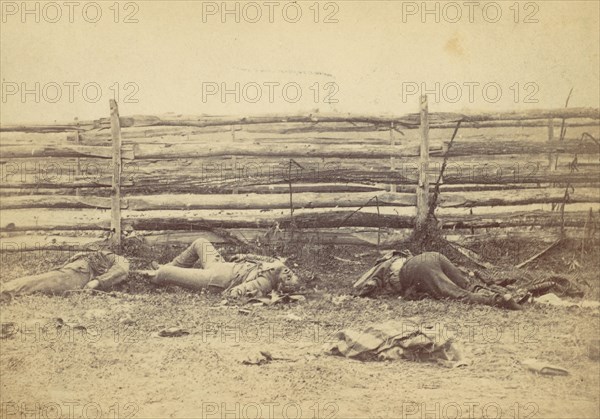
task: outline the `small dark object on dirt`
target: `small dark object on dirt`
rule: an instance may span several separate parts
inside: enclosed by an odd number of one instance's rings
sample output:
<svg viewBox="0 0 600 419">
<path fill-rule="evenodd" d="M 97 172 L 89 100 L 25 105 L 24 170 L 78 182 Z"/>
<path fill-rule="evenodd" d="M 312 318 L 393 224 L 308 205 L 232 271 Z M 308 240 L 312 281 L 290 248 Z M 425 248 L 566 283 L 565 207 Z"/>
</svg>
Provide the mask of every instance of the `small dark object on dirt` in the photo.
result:
<svg viewBox="0 0 600 419">
<path fill-rule="evenodd" d="M 122 317 L 119 321 L 120 324 L 129 326 L 132 325 L 133 325 L 137 322 L 129 315 L 125 315 L 127 316 Z"/>
<path fill-rule="evenodd" d="M 591 360 L 595 361 L 599 361 L 600 359 L 600 339 L 596 338 L 591 340 L 590 341 L 588 345 L 588 356 Z"/>
<path fill-rule="evenodd" d="M 9 322 L 5 323 L 2 323 L 1 326 L 0 335 L 0 339 L 5 339 L 9 338 L 13 336 L 17 333 L 18 328 L 16 323 L 14 322 Z"/>
<path fill-rule="evenodd" d="M 257 351 L 250 354 L 244 359 L 240 362 L 245 365 L 262 365 L 268 363 L 272 361 L 295 361 L 289 358 L 275 357 L 268 351 Z"/>
<path fill-rule="evenodd" d="M 172 327 L 172 328 L 161 330 L 158 334 L 159 337 L 180 337 L 189 335 L 188 331 L 178 327 Z"/>
<path fill-rule="evenodd" d="M 258 351 L 257 353 L 253 353 L 249 355 L 246 359 L 242 360 L 242 364 L 247 365 L 260 365 L 268 363 L 273 360 L 272 356 L 269 352 L 265 351 Z"/>
<path fill-rule="evenodd" d="M 304 295 L 298 294 L 293 295 L 287 294 L 280 294 L 274 291 L 269 294 L 269 297 L 256 297 L 248 299 L 246 303 L 263 304 L 261 305 L 270 306 L 276 304 L 285 304 L 303 301 L 307 300 Z"/>
<path fill-rule="evenodd" d="M 554 376 L 568 376 L 569 372 L 565 369 L 559 366 L 549 364 L 543 361 L 535 359 L 528 359 L 521 362 L 524 367 L 530 371 L 541 375 Z"/>
</svg>

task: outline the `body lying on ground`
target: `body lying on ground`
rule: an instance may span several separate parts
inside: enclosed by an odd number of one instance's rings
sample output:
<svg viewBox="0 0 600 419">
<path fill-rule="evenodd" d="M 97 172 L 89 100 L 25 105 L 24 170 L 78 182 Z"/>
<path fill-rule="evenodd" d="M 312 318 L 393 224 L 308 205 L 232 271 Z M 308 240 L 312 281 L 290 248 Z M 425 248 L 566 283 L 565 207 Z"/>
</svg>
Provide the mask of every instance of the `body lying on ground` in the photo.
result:
<svg viewBox="0 0 600 419">
<path fill-rule="evenodd" d="M 2 296 L 12 296 L 37 293 L 53 295 L 60 295 L 69 291 L 86 288 L 103 290 L 108 289 L 126 280 L 129 272 L 129 261 L 123 257 L 108 251 L 95 251 L 86 253 L 82 252 L 75 255 L 60 267 L 48 272 L 23 277 L 4 283 L 1 292 Z"/>
<path fill-rule="evenodd" d="M 298 278 L 281 260 L 265 256 L 255 255 L 237 255 L 231 262 L 226 262 L 211 242 L 205 239 L 198 239 L 167 265 L 156 266 L 157 269 L 139 272 L 151 278 L 151 282 L 157 285 L 176 285 L 195 290 L 209 290 L 223 293 L 228 296 L 235 297 L 242 297 L 246 296 L 259 297 L 268 295 L 272 290 L 278 289 L 284 291 L 291 290 L 298 285 Z"/>
<path fill-rule="evenodd" d="M 415 299 L 426 298 L 455 300 L 473 304 L 482 304 L 516 310 L 523 308 L 515 300 L 508 289 L 498 286 L 489 286 L 467 276 L 446 257 L 440 253 L 434 252 L 427 252 L 413 257 L 407 252 L 399 252 L 395 251 L 387 254 L 376 262 L 376 265 L 355 282 L 354 287 L 358 295 L 365 296 L 380 292 L 400 295 L 408 299 Z"/>
</svg>

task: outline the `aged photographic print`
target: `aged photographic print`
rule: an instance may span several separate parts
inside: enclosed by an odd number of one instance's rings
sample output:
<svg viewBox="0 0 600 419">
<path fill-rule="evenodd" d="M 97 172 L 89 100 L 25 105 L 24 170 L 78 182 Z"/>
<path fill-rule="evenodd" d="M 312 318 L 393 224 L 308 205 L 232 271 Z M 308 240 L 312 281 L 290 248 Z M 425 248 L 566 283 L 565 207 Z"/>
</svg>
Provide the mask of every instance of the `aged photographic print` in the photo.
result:
<svg viewBox="0 0 600 419">
<path fill-rule="evenodd" d="M 579 419 L 600 417 L 600 6 L 598 0 L 418 1 L 353 0 L 243 1 L 1 1 L 0 6 L 0 419 L 211 418 Z"/>
</svg>

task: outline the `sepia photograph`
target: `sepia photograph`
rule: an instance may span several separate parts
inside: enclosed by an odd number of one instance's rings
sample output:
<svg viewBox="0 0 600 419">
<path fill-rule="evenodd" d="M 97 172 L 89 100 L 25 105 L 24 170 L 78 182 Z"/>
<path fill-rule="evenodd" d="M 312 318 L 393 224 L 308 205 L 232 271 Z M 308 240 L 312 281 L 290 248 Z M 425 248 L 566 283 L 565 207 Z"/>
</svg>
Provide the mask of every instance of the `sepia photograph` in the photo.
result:
<svg viewBox="0 0 600 419">
<path fill-rule="evenodd" d="M 600 413 L 600 0 L 403 1 L 399 0 L 204 1 L 200 0 L 0 1 L 0 419 L 300 419 L 598 419 Z"/>
</svg>

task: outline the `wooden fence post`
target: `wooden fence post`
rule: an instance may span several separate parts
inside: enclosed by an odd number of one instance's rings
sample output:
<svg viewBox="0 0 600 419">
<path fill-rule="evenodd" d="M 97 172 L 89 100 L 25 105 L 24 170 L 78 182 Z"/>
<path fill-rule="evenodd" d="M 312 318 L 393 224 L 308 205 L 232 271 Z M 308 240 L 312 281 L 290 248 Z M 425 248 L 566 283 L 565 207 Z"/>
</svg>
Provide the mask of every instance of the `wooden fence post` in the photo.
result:
<svg viewBox="0 0 600 419">
<path fill-rule="evenodd" d="M 118 108 L 117 102 L 113 99 L 110 99 L 111 128 L 112 144 L 112 157 L 113 171 L 111 199 L 111 228 L 113 232 L 113 244 L 119 251 L 121 248 L 121 204 L 120 200 L 121 172 L 122 168 L 121 153 L 121 132 Z"/>
<path fill-rule="evenodd" d="M 548 142 L 552 142 L 554 139 L 554 122 L 553 118 L 549 118 L 548 121 Z M 548 154 L 549 168 L 553 167 L 552 166 L 553 162 L 553 156 L 551 152 Z"/>
<path fill-rule="evenodd" d="M 80 159 L 78 156 L 76 159 L 75 175 L 75 179 L 79 181 L 81 173 L 81 168 Z M 77 117 L 75 119 L 76 125 L 77 123 L 75 134 L 75 142 L 78 147 L 81 143 L 80 138 L 79 125 L 79 121 Z M 76 188 L 75 193 L 76 191 L 76 196 L 80 196 L 81 192 L 80 188 Z"/>
<path fill-rule="evenodd" d="M 238 177 L 238 172 L 237 168 L 238 164 L 237 156 L 233 154 L 232 159 L 232 171 L 234 183 L 233 184 L 232 194 L 238 194 L 238 183 L 241 182 L 241 174 L 239 180 Z M 231 124 L 231 139 L 234 144 L 236 140 L 235 129 L 235 125 Z"/>
<path fill-rule="evenodd" d="M 393 120 L 390 124 L 390 143 L 391 147 L 396 145 L 394 135 L 394 124 Z M 393 154 L 390 158 L 390 162 L 391 170 L 394 173 L 396 170 L 395 157 Z M 390 185 L 390 192 L 394 193 L 397 192 L 397 188 L 396 183 L 394 180 Z"/>
<path fill-rule="evenodd" d="M 429 155 L 429 130 L 428 107 L 428 99 L 426 94 L 420 97 L 420 135 L 421 139 L 420 148 L 420 161 L 418 185 L 416 190 L 417 208 L 417 215 L 415 227 L 417 232 L 423 231 L 426 226 L 429 206 L 429 188 L 428 177 Z"/>
</svg>

